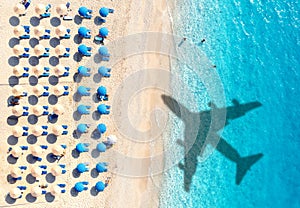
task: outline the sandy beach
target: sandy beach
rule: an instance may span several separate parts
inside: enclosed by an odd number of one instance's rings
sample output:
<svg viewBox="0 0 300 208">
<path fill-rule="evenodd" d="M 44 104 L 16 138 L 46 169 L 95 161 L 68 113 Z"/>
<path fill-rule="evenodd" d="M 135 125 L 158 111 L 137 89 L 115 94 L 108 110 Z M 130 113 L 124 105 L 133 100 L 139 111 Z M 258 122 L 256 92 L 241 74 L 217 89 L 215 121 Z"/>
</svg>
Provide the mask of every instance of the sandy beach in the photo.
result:
<svg viewBox="0 0 300 208">
<path fill-rule="evenodd" d="M 22 85 L 31 96 L 34 85 L 29 83 L 29 78 L 20 78 L 18 84 L 12 77 L 13 61 L 11 57 L 14 56 L 12 48 L 18 43 L 26 47 L 33 53 L 32 42 L 25 40 L 16 40 L 13 30 L 16 25 L 30 25 L 33 31 L 32 17 L 36 15 L 34 8 L 37 2 L 33 1 L 24 17 L 16 17 L 13 11 L 13 7 L 18 1 L 14 0 L 0 6 L 3 18 L 0 19 L 0 33 L 2 38 L 0 51 L 2 67 L 0 71 L 0 92 L 3 97 L 1 101 L 2 110 L 0 116 L 1 121 L 0 132 L 2 136 L 2 144 L 0 148 L 0 160 L 2 164 L 0 168 L 0 177 L 3 178 L 0 183 L 0 207 L 74 207 L 110 207 L 114 208 L 123 207 L 159 207 L 159 190 L 161 176 L 132 177 L 119 174 L 118 166 L 108 166 L 108 172 L 102 173 L 97 177 L 91 177 L 91 172 L 85 173 L 76 178 L 72 173 L 77 164 L 81 162 L 90 162 L 90 169 L 94 168 L 96 162 L 102 159 L 100 154 L 100 159 L 93 156 L 93 151 L 97 142 L 102 141 L 109 135 L 114 134 L 119 138 L 118 143 L 113 147 L 114 151 L 130 157 L 144 158 L 148 161 L 144 167 L 151 167 L 151 155 L 163 152 L 163 138 L 158 138 L 153 142 L 140 143 L 127 138 L 119 132 L 113 120 L 111 115 L 101 117 L 101 123 L 105 123 L 108 130 L 98 141 L 89 137 L 99 122 L 92 119 L 92 116 L 82 116 L 80 120 L 74 120 L 74 112 L 79 104 L 87 104 L 92 106 L 93 112 L 99 103 L 93 102 L 92 97 L 82 97 L 79 102 L 75 102 L 73 96 L 79 85 L 92 87 L 92 95 L 100 84 L 108 88 L 109 99 L 108 104 L 112 105 L 116 91 L 128 75 L 143 69 L 154 68 L 169 70 L 170 66 L 169 56 L 154 54 L 140 54 L 124 58 L 113 66 L 110 78 L 94 83 L 95 76 L 82 79 L 80 83 L 74 82 L 73 77 L 77 70 L 78 66 L 89 64 L 91 58 L 85 57 L 79 62 L 74 61 L 73 55 L 77 52 L 78 45 L 73 41 L 78 29 L 82 25 L 90 29 L 92 34 L 92 38 L 81 41 L 92 48 L 92 53 L 96 53 L 100 45 L 93 43 L 93 38 L 97 34 L 100 27 L 104 26 L 108 28 L 110 32 L 105 45 L 125 36 L 146 31 L 172 33 L 172 28 L 166 1 L 150 0 L 111 1 L 107 0 L 101 1 L 92 0 L 70 1 L 72 10 L 69 15 L 75 17 L 80 6 L 85 6 L 93 10 L 93 18 L 89 20 L 84 19 L 79 25 L 72 21 L 65 21 L 56 14 L 55 7 L 63 2 L 56 0 L 50 0 L 40 3 L 52 5 L 50 18 L 40 20 L 39 25 L 51 30 L 51 35 L 55 36 L 55 25 L 59 24 L 71 29 L 71 38 L 67 40 L 60 40 L 60 44 L 70 47 L 71 58 L 60 59 L 59 64 L 70 67 L 70 76 L 59 78 L 59 85 L 69 86 L 70 95 L 58 97 L 58 104 L 64 105 L 65 111 L 59 118 L 55 125 L 68 125 L 68 134 L 59 136 L 54 144 L 49 143 L 46 136 L 37 137 L 37 141 L 33 141 L 23 136 L 16 139 L 10 136 L 13 126 L 28 126 L 30 130 L 36 125 L 49 125 L 50 129 L 54 124 L 48 124 L 46 115 L 39 117 L 37 124 L 29 124 L 26 117 L 21 117 L 16 125 L 11 124 L 9 118 L 12 114 L 11 107 L 7 107 L 7 100 L 12 95 L 11 90 L 15 84 Z M 26 177 L 30 172 L 30 168 L 39 165 L 47 165 L 49 169 L 54 164 L 47 161 L 47 155 L 55 144 L 67 144 L 67 154 L 60 160 L 59 164 L 66 164 L 67 173 L 56 178 L 53 184 L 66 183 L 66 193 L 57 195 L 53 201 L 48 202 L 45 196 L 41 196 L 30 202 L 26 196 L 30 191 L 31 187 L 43 184 L 49 184 L 45 177 L 41 177 L 40 181 L 30 184 L 26 182 Z M 127 112 L 133 126 L 142 131 L 150 128 L 149 117 L 153 108 L 164 108 L 160 96 L 163 92 L 156 89 L 146 89 L 133 98 L 129 106 L 140 106 Z M 36 145 L 48 145 L 48 149 L 43 153 L 41 163 L 29 164 L 26 157 L 29 153 L 25 151 L 15 164 L 9 164 L 7 151 L 9 147 L 25 145 L 29 146 Z M 22 180 L 11 185 L 7 179 L 12 166 L 28 165 L 28 169 L 22 174 Z M 22 198 L 11 204 L 6 201 L 9 190 L 19 185 L 27 185 Z M 116 10 L 106 18 L 106 23 L 97 26 L 94 18 L 99 15 L 98 10 L 104 6 Z M 104 181 L 108 177 L 112 177 L 112 181 L 104 191 L 93 197 L 91 189 L 98 180 Z M 74 138 L 72 134 L 79 123 L 91 123 L 89 134 L 78 139 Z M 90 152 L 81 154 L 77 159 L 72 156 L 72 152 L 78 142 L 90 142 Z M 89 189 L 73 197 L 72 188 L 77 181 L 89 181 Z M 40 78 L 37 83 L 49 86 L 49 93 L 53 94 L 53 86 L 49 84 L 48 78 Z M 41 97 L 37 100 L 39 105 L 49 105 L 50 113 L 54 105 L 48 104 L 48 97 Z M 50 40 L 40 40 L 39 43 L 50 48 L 50 54 L 54 54 L 54 49 Z M 39 60 L 39 65 L 53 67 L 49 63 L 49 58 L 43 58 Z M 32 68 L 27 59 L 21 59 L 17 65 Z M 27 97 L 20 99 L 20 106 L 25 105 L 31 107 Z M 151 74 L 147 74 L 140 78 L 146 80 L 151 79 Z M 92 74 L 97 73 L 97 69 L 92 69 Z M 116 113 L 112 107 L 111 114 Z M 114 153 L 108 155 L 113 158 Z M 32 107 L 28 112 L 32 113 Z M 156 43 L 159 48 L 160 43 Z M 112 150 L 108 149 L 103 158 L 107 152 Z"/>
</svg>

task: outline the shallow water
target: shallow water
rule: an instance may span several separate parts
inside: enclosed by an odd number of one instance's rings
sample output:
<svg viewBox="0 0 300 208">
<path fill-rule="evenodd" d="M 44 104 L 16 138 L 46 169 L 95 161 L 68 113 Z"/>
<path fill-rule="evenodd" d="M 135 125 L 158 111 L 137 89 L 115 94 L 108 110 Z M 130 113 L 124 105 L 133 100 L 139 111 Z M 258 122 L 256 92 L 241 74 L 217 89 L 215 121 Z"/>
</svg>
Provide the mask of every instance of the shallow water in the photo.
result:
<svg viewBox="0 0 300 208">
<path fill-rule="evenodd" d="M 203 162 L 199 162 L 191 183 L 190 192 L 184 190 L 184 180 L 183 171 L 176 166 L 165 172 L 164 177 L 163 189 L 160 200 L 160 207 L 286 207 L 300 207 L 300 157 L 298 153 L 300 133 L 299 110 L 300 57 L 299 2 L 286 0 L 278 1 L 265 0 L 261 1 L 253 0 L 240 2 L 236 1 L 187 0 L 183 2 L 177 2 L 177 9 L 173 10 L 174 28 L 175 33 L 184 37 L 204 51 L 215 65 L 223 84 L 226 97 L 226 106 L 233 106 L 231 99 L 236 99 L 241 103 L 256 101 L 260 102 L 262 106 L 233 121 L 222 131 L 222 137 L 243 156 L 260 153 L 264 155 L 246 174 L 239 186 L 235 184 L 236 165 L 217 151 Z M 198 102 L 198 106 L 188 106 L 191 111 L 200 111 L 207 108 L 209 97 L 200 83 L 188 77 L 192 70 L 187 67 L 181 66 L 181 72 Z M 173 131 L 169 140 L 173 141 L 179 138 L 183 139 L 184 124 L 177 118 L 172 115 Z M 188 98 L 175 92 L 174 97 L 180 100 L 182 104 L 188 104 Z M 174 70 L 178 70 L 178 66 L 173 64 Z M 201 44 L 202 38 L 206 38 L 205 42 Z"/>
</svg>

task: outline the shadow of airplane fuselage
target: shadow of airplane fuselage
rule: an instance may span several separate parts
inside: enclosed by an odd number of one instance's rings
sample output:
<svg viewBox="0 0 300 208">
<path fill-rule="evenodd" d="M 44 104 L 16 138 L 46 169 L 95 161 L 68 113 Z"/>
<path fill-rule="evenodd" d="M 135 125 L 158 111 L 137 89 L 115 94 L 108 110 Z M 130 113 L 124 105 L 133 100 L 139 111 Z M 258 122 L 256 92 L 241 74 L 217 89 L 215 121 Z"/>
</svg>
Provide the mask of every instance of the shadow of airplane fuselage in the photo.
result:
<svg viewBox="0 0 300 208">
<path fill-rule="evenodd" d="M 193 113 L 191 112 L 181 104 L 169 96 L 161 95 L 164 102 L 173 113 L 179 118 L 183 120 L 185 127 L 184 140 L 178 140 L 177 143 L 185 148 L 184 164 L 180 163 L 178 165 L 184 172 L 184 185 L 185 191 L 189 192 L 192 178 L 196 171 L 198 161 L 197 157 L 202 155 L 207 144 L 211 145 L 218 151 L 228 159 L 236 164 L 237 168 L 236 173 L 236 184 L 240 184 L 243 178 L 254 163 L 256 163 L 263 155 L 262 153 L 245 157 L 241 157 L 237 150 L 235 149 L 221 137 L 218 134 L 219 131 L 229 124 L 231 120 L 244 116 L 249 111 L 261 106 L 261 103 L 257 102 L 252 102 L 244 104 L 239 104 L 237 100 L 233 100 L 233 106 L 222 108 L 217 108 L 214 104 L 210 104 L 211 110 L 204 111 L 197 113 Z M 218 117 L 226 116 L 225 122 L 213 122 L 212 117 L 212 109 L 214 114 L 214 120 L 218 120 Z M 208 134 L 214 135 L 215 139 L 207 140 Z M 189 138 L 194 134 L 190 131 L 196 130 L 197 132 L 193 135 L 197 135 L 196 138 Z M 199 122 L 195 122 L 198 118 Z"/>
</svg>

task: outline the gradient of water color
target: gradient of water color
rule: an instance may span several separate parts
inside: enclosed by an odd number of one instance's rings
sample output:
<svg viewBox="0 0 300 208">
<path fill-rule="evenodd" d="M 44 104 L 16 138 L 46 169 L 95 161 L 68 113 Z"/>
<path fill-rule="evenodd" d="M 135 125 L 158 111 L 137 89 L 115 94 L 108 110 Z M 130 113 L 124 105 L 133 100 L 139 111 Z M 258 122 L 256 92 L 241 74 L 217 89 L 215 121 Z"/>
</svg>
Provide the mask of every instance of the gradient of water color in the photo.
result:
<svg viewBox="0 0 300 208">
<path fill-rule="evenodd" d="M 300 207 L 300 158 L 299 154 L 300 140 L 300 110 L 299 106 L 300 94 L 300 43 L 299 16 L 300 6 L 299 2 L 287 0 L 277 1 L 265 0 L 261 1 L 257 0 L 236 1 L 188 0 L 177 2 L 177 9 L 173 11 L 175 33 L 198 45 L 200 50 L 204 50 L 208 56 L 216 65 L 224 86 L 227 105 L 232 105 L 231 100 L 236 99 L 242 103 L 253 101 L 260 101 L 263 106 L 248 113 L 244 116 L 231 122 L 223 131 L 222 136 L 243 156 L 259 153 L 263 153 L 264 157 L 254 165 L 245 177 L 240 185 L 235 185 L 235 164 L 228 160 L 216 151 L 204 163 L 199 163 L 192 182 L 190 193 L 185 192 L 183 186 L 183 173 L 178 167 L 174 167 L 164 174 L 163 188 L 160 199 L 160 207 L 247 207 Z M 191 109 L 203 109 L 208 99 L 204 93 L 199 93 L 199 82 L 189 82 L 190 86 L 199 100 L 199 106 L 190 106 Z M 181 121 L 173 117 L 174 131 L 169 139 L 173 141 L 182 136 L 183 128 Z M 181 69 L 183 74 L 188 75 L 189 69 L 183 66 Z M 207 39 L 204 44 L 200 42 L 203 38 Z"/>
</svg>

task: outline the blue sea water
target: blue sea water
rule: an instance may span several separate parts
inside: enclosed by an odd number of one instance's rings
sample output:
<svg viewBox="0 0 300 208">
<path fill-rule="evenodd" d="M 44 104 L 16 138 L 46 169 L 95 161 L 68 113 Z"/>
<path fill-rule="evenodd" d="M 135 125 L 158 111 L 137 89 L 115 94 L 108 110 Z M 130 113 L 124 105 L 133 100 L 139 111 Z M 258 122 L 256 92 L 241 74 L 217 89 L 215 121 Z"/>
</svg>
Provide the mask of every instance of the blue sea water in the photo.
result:
<svg viewBox="0 0 300 208">
<path fill-rule="evenodd" d="M 262 106 L 231 122 L 222 132 L 222 137 L 238 151 L 241 156 L 246 156 L 259 153 L 264 155 L 251 169 L 245 176 L 240 185 L 235 184 L 236 165 L 216 151 L 206 160 L 198 164 L 191 186 L 190 192 L 185 192 L 183 184 L 183 172 L 176 165 L 164 173 L 163 184 L 160 200 L 160 207 L 164 208 L 173 207 L 300 207 L 300 110 L 299 106 L 300 100 L 300 21 L 299 17 L 300 3 L 296 0 L 284 0 L 280 1 L 266 0 L 224 1 L 201 0 L 176 1 L 176 9 L 172 11 L 174 22 L 174 32 L 178 35 L 185 37 L 194 44 L 198 45 L 199 50 L 203 50 L 214 64 L 223 84 L 226 98 L 226 106 L 232 106 L 231 100 L 236 99 L 241 103 L 259 101 Z M 194 90 L 200 105 L 193 108 L 201 108 L 207 100 L 198 91 Z M 171 136 L 170 141 L 183 134 L 179 127 Z M 188 69 L 181 67 L 182 73 L 186 75 L 189 73 Z M 173 124 L 182 127 L 180 120 L 175 120 Z M 203 38 L 207 39 L 203 44 L 199 43 Z M 191 88 L 198 87 L 191 84 Z"/>
</svg>

